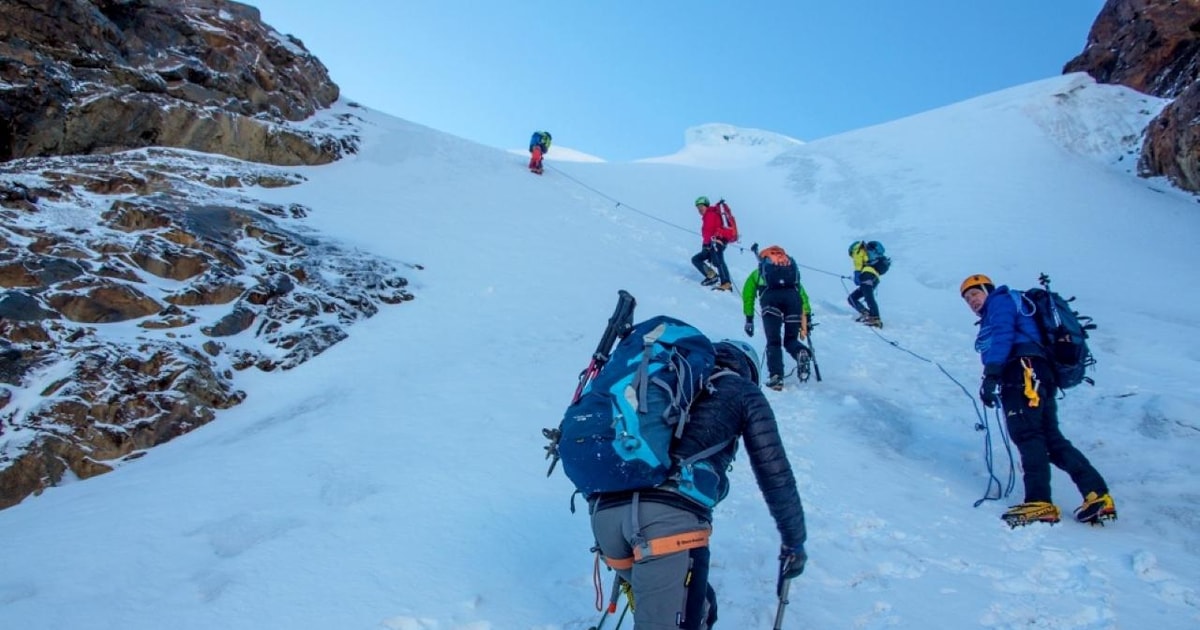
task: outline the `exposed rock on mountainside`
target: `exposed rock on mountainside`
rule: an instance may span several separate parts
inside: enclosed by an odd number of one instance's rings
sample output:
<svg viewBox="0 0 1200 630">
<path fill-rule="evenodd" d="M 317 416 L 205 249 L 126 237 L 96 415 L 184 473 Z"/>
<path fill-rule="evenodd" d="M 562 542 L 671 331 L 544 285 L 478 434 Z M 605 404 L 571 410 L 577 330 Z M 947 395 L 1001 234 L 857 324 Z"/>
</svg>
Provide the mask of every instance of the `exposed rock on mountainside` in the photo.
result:
<svg viewBox="0 0 1200 630">
<path fill-rule="evenodd" d="M 325 241 L 303 225 L 311 209 L 296 203 L 264 204 L 251 197 L 250 189 L 290 187 L 305 179 L 282 166 L 325 164 L 357 149 L 359 121 L 352 105 L 334 104 L 339 94 L 323 66 L 296 40 L 260 23 L 257 9 L 225 0 L 3 0 L 0 4 L 0 509 L 50 486 L 103 473 L 209 421 L 248 395 L 237 387 L 238 371 L 290 369 L 347 337 L 350 324 L 412 297 L 393 264 Z"/>
<path fill-rule="evenodd" d="M 238 161 L 164 149 L 148 149 L 116 155 L 18 160 L 0 167 L 0 334 L 6 342 L 0 365 L 0 509 L 72 474 L 82 479 L 110 469 L 110 461 L 129 457 L 212 420 L 215 411 L 237 404 L 247 395 L 234 387 L 234 372 L 251 367 L 267 370 L 292 368 L 345 338 L 347 325 L 376 313 L 380 305 L 410 300 L 405 281 L 389 263 L 321 241 L 302 227 L 309 208 L 260 204 L 245 196 L 238 187 L 291 185 L 303 181 L 296 174 Z"/>
<path fill-rule="evenodd" d="M 340 93 L 323 66 L 297 39 L 282 35 L 262 23 L 257 8 L 223 0 L 8 0 L 0 3 L 0 161 L 23 157 L 98 153 L 150 146 L 178 147 L 278 165 L 325 164 L 354 149 L 353 140 L 278 124 L 302 120 L 334 102 Z"/>
<path fill-rule="evenodd" d="M 1165 175 L 1179 187 L 1200 193 L 1200 127 L 1196 123 L 1200 105 L 1200 0 L 1108 0 L 1093 25 L 1084 52 L 1064 66 L 1064 72 L 1086 71 L 1099 82 L 1121 84 L 1155 96 L 1175 99 L 1148 127 L 1139 166 L 1140 172 L 1147 176 Z"/>
</svg>

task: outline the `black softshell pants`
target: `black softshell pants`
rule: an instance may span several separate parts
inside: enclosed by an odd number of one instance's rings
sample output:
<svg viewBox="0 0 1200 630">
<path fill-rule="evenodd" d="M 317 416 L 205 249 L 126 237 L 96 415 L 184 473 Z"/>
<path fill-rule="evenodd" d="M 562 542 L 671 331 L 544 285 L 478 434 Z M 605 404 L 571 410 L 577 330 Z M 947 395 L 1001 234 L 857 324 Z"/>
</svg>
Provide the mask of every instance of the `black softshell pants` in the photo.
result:
<svg viewBox="0 0 1200 630">
<path fill-rule="evenodd" d="M 1052 372 L 1045 360 L 1039 357 L 1031 357 L 1026 360 L 1032 365 L 1036 379 L 1036 390 L 1040 399 L 1037 407 L 1032 407 L 1025 393 L 1024 367 L 1021 359 L 1009 360 L 1001 376 L 1001 401 L 1009 434 L 1020 455 L 1024 476 L 1025 502 L 1043 501 L 1051 502 L 1051 464 L 1067 472 L 1083 497 L 1089 492 L 1104 494 L 1109 492 L 1105 481 L 1084 455 L 1060 432 L 1057 416 L 1057 389 L 1053 384 Z"/>
<path fill-rule="evenodd" d="M 695 268 L 699 271 L 706 277 L 708 277 L 705 265 L 706 261 L 716 269 L 720 284 L 730 283 L 730 275 L 725 261 L 724 254 L 726 247 L 724 243 L 718 240 L 713 240 L 710 244 L 704 245 L 702 250 L 692 257 L 691 261 Z"/>
<path fill-rule="evenodd" d="M 782 376 L 784 371 L 782 353 L 784 349 L 794 358 L 802 352 L 806 358 L 809 350 L 798 338 L 803 318 L 803 306 L 798 290 L 794 287 L 781 287 L 763 291 L 758 298 L 762 314 L 763 328 L 767 343 L 766 348 L 766 360 L 769 376 Z"/>
<path fill-rule="evenodd" d="M 848 301 L 853 308 L 860 313 L 865 313 L 875 318 L 879 318 L 879 310 L 875 296 L 875 289 L 878 285 L 879 281 L 879 277 L 869 272 L 861 272 L 860 279 L 857 287 L 848 297 Z M 861 300 L 865 300 L 866 304 L 866 308 L 864 309 Z"/>
</svg>

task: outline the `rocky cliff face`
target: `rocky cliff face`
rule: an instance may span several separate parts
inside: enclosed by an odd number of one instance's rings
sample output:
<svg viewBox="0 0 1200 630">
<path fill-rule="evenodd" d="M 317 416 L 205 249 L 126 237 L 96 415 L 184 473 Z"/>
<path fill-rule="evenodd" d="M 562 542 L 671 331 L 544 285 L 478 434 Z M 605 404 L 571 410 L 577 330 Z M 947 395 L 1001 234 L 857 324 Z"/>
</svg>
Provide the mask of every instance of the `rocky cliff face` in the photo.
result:
<svg viewBox="0 0 1200 630">
<path fill-rule="evenodd" d="M 1085 71 L 1100 82 L 1120 84 L 1157 96 L 1175 100 L 1148 126 L 1138 170 L 1145 176 L 1166 176 L 1176 185 L 1194 192 L 1200 192 L 1200 129 L 1196 122 L 1200 111 L 1200 0 L 1108 0 L 1093 25 L 1084 52 L 1064 66 L 1064 72 Z"/>
<path fill-rule="evenodd" d="M 0 160 L 27 157 L 109 152 L 149 146 L 178 147 L 278 165 L 321 164 L 333 161 L 354 145 L 317 132 L 299 130 L 278 123 L 304 119 L 338 99 L 338 90 L 319 61 L 305 50 L 300 41 L 280 34 L 261 22 L 257 8 L 222 0 L 6 0 L 0 4 Z"/>
<path fill-rule="evenodd" d="M 201 426 L 250 395 L 237 387 L 241 371 L 290 369 L 348 336 L 350 325 L 388 305 L 413 299 L 394 265 L 328 241 L 304 226 L 311 209 L 299 203 L 271 204 L 256 201 L 254 189 L 292 187 L 305 179 L 285 166 L 328 162 L 356 149 L 360 122 L 353 104 L 335 104 L 338 92 L 322 65 L 297 42 L 261 24 L 255 8 L 219 0 L 3 0 L 0 4 L 0 509 L 68 479 L 85 479 L 142 456 L 147 449 Z"/>
</svg>

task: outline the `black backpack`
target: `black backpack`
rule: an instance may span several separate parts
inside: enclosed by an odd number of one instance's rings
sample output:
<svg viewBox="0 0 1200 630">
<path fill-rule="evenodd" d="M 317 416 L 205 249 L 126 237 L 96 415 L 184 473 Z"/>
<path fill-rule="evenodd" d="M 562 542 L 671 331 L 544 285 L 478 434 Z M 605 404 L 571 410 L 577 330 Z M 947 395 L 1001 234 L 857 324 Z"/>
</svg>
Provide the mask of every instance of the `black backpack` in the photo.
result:
<svg viewBox="0 0 1200 630">
<path fill-rule="evenodd" d="M 866 243 L 865 247 L 868 258 L 867 264 L 877 271 L 881 275 L 886 274 L 890 267 L 891 261 L 890 257 L 885 255 L 885 247 L 878 241 L 870 241 Z"/>
<path fill-rule="evenodd" d="M 760 284 L 768 289 L 781 288 L 796 288 L 799 283 L 799 270 L 793 259 L 780 246 L 770 246 L 756 252 L 759 259 L 759 270 Z"/>
<path fill-rule="evenodd" d="M 1049 279 L 1043 274 L 1040 279 L 1043 287 L 1033 288 L 1023 292 L 1018 292 L 1026 304 L 1017 303 L 1023 313 L 1033 318 L 1042 337 L 1041 344 L 1053 369 L 1057 388 L 1069 389 L 1083 382 L 1094 385 L 1094 380 L 1085 374 L 1086 370 L 1094 365 L 1096 361 L 1087 345 L 1088 331 L 1096 328 L 1091 317 L 1079 315 L 1069 304 L 1076 298 L 1066 299 L 1049 289 Z"/>
</svg>

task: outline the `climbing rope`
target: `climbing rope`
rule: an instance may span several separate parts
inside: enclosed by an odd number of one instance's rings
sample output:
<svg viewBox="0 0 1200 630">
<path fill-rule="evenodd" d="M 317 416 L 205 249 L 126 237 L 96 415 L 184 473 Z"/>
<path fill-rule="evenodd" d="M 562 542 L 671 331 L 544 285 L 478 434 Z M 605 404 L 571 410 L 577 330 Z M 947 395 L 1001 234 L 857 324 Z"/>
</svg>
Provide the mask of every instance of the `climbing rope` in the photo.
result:
<svg viewBox="0 0 1200 630">
<path fill-rule="evenodd" d="M 680 230 L 697 236 L 701 236 L 700 232 L 663 219 L 625 203 L 597 189 L 553 166 L 546 166 L 551 170 L 559 174 L 563 177 L 592 192 L 603 198 L 613 202 L 617 208 L 624 208 L 650 219 Z"/>
<path fill-rule="evenodd" d="M 938 362 L 918 354 L 904 347 L 894 340 L 887 338 L 876 328 L 870 327 L 872 333 L 883 342 L 896 349 L 906 353 L 919 360 L 936 366 L 942 374 L 955 383 L 971 402 L 978 421 L 975 426 L 976 430 L 985 433 L 985 461 L 989 477 L 988 485 L 983 497 L 974 503 L 975 508 L 985 501 L 996 500 L 1009 496 L 1015 485 L 1015 465 L 1008 436 L 997 412 L 997 424 L 1007 456 L 1009 466 L 1008 479 L 1001 492 L 1001 484 L 995 474 L 992 451 L 992 437 L 987 418 L 981 411 L 975 396 L 958 380 L 953 376 Z M 992 485 L 996 486 L 996 496 L 992 496 Z M 843 290 L 848 289 L 843 281 Z"/>
<path fill-rule="evenodd" d="M 994 414 L 998 430 L 1002 438 L 1008 458 L 1009 470 L 1007 484 L 1001 489 L 1001 483 L 994 473 L 993 468 L 992 443 L 991 432 L 987 422 L 986 414 L 982 426 L 977 424 L 975 429 L 985 431 L 985 459 L 989 476 L 988 484 L 983 497 L 974 502 L 973 506 L 977 507 L 986 501 L 999 499 L 1009 496 L 1015 486 L 1015 468 L 1008 435 L 1001 420 L 999 410 L 995 410 Z M 991 494 L 994 485 L 996 492 L 995 497 Z M 971 402 L 975 402 L 973 397 Z"/>
<path fill-rule="evenodd" d="M 696 236 L 701 236 L 701 233 L 695 230 L 666 220 L 628 204 L 604 192 L 553 166 L 545 166 L 549 169 L 585 189 L 613 203 L 615 208 L 623 208 L 652 220 Z M 849 279 L 848 276 L 810 266 L 797 262 L 798 266 L 806 269 L 844 279 Z M 733 242 L 727 245 L 727 250 L 736 248 L 739 252 L 744 253 L 751 249 Z"/>
<path fill-rule="evenodd" d="M 1009 470 L 1008 481 L 1001 494 L 1000 488 L 1001 484 L 995 474 L 993 464 L 991 431 L 987 419 L 981 411 L 974 396 L 939 363 L 918 354 L 885 337 L 877 329 L 871 328 L 872 332 L 885 343 L 922 361 L 933 364 L 948 378 L 957 385 L 971 401 L 978 420 L 975 430 L 985 432 L 985 459 L 989 476 L 988 486 L 983 497 L 974 503 L 976 507 L 984 501 L 997 500 L 1010 494 L 1015 484 L 1015 470 L 1013 457 L 1008 436 L 997 414 L 997 425 L 1003 441 L 1009 462 Z M 666 220 L 628 204 L 604 192 L 553 166 L 547 166 L 564 178 L 597 195 L 614 203 L 616 208 L 623 208 L 652 220 L 699 237 L 698 231 Z M 850 294 L 845 282 L 852 277 L 846 275 L 807 265 L 797 262 L 798 267 L 839 278 L 845 293 Z M 729 244 L 726 249 L 736 247 L 741 253 L 750 249 L 734 244 Z M 996 496 L 992 496 L 993 484 L 996 488 Z M 791 376 L 791 370 L 784 377 Z"/>
</svg>

